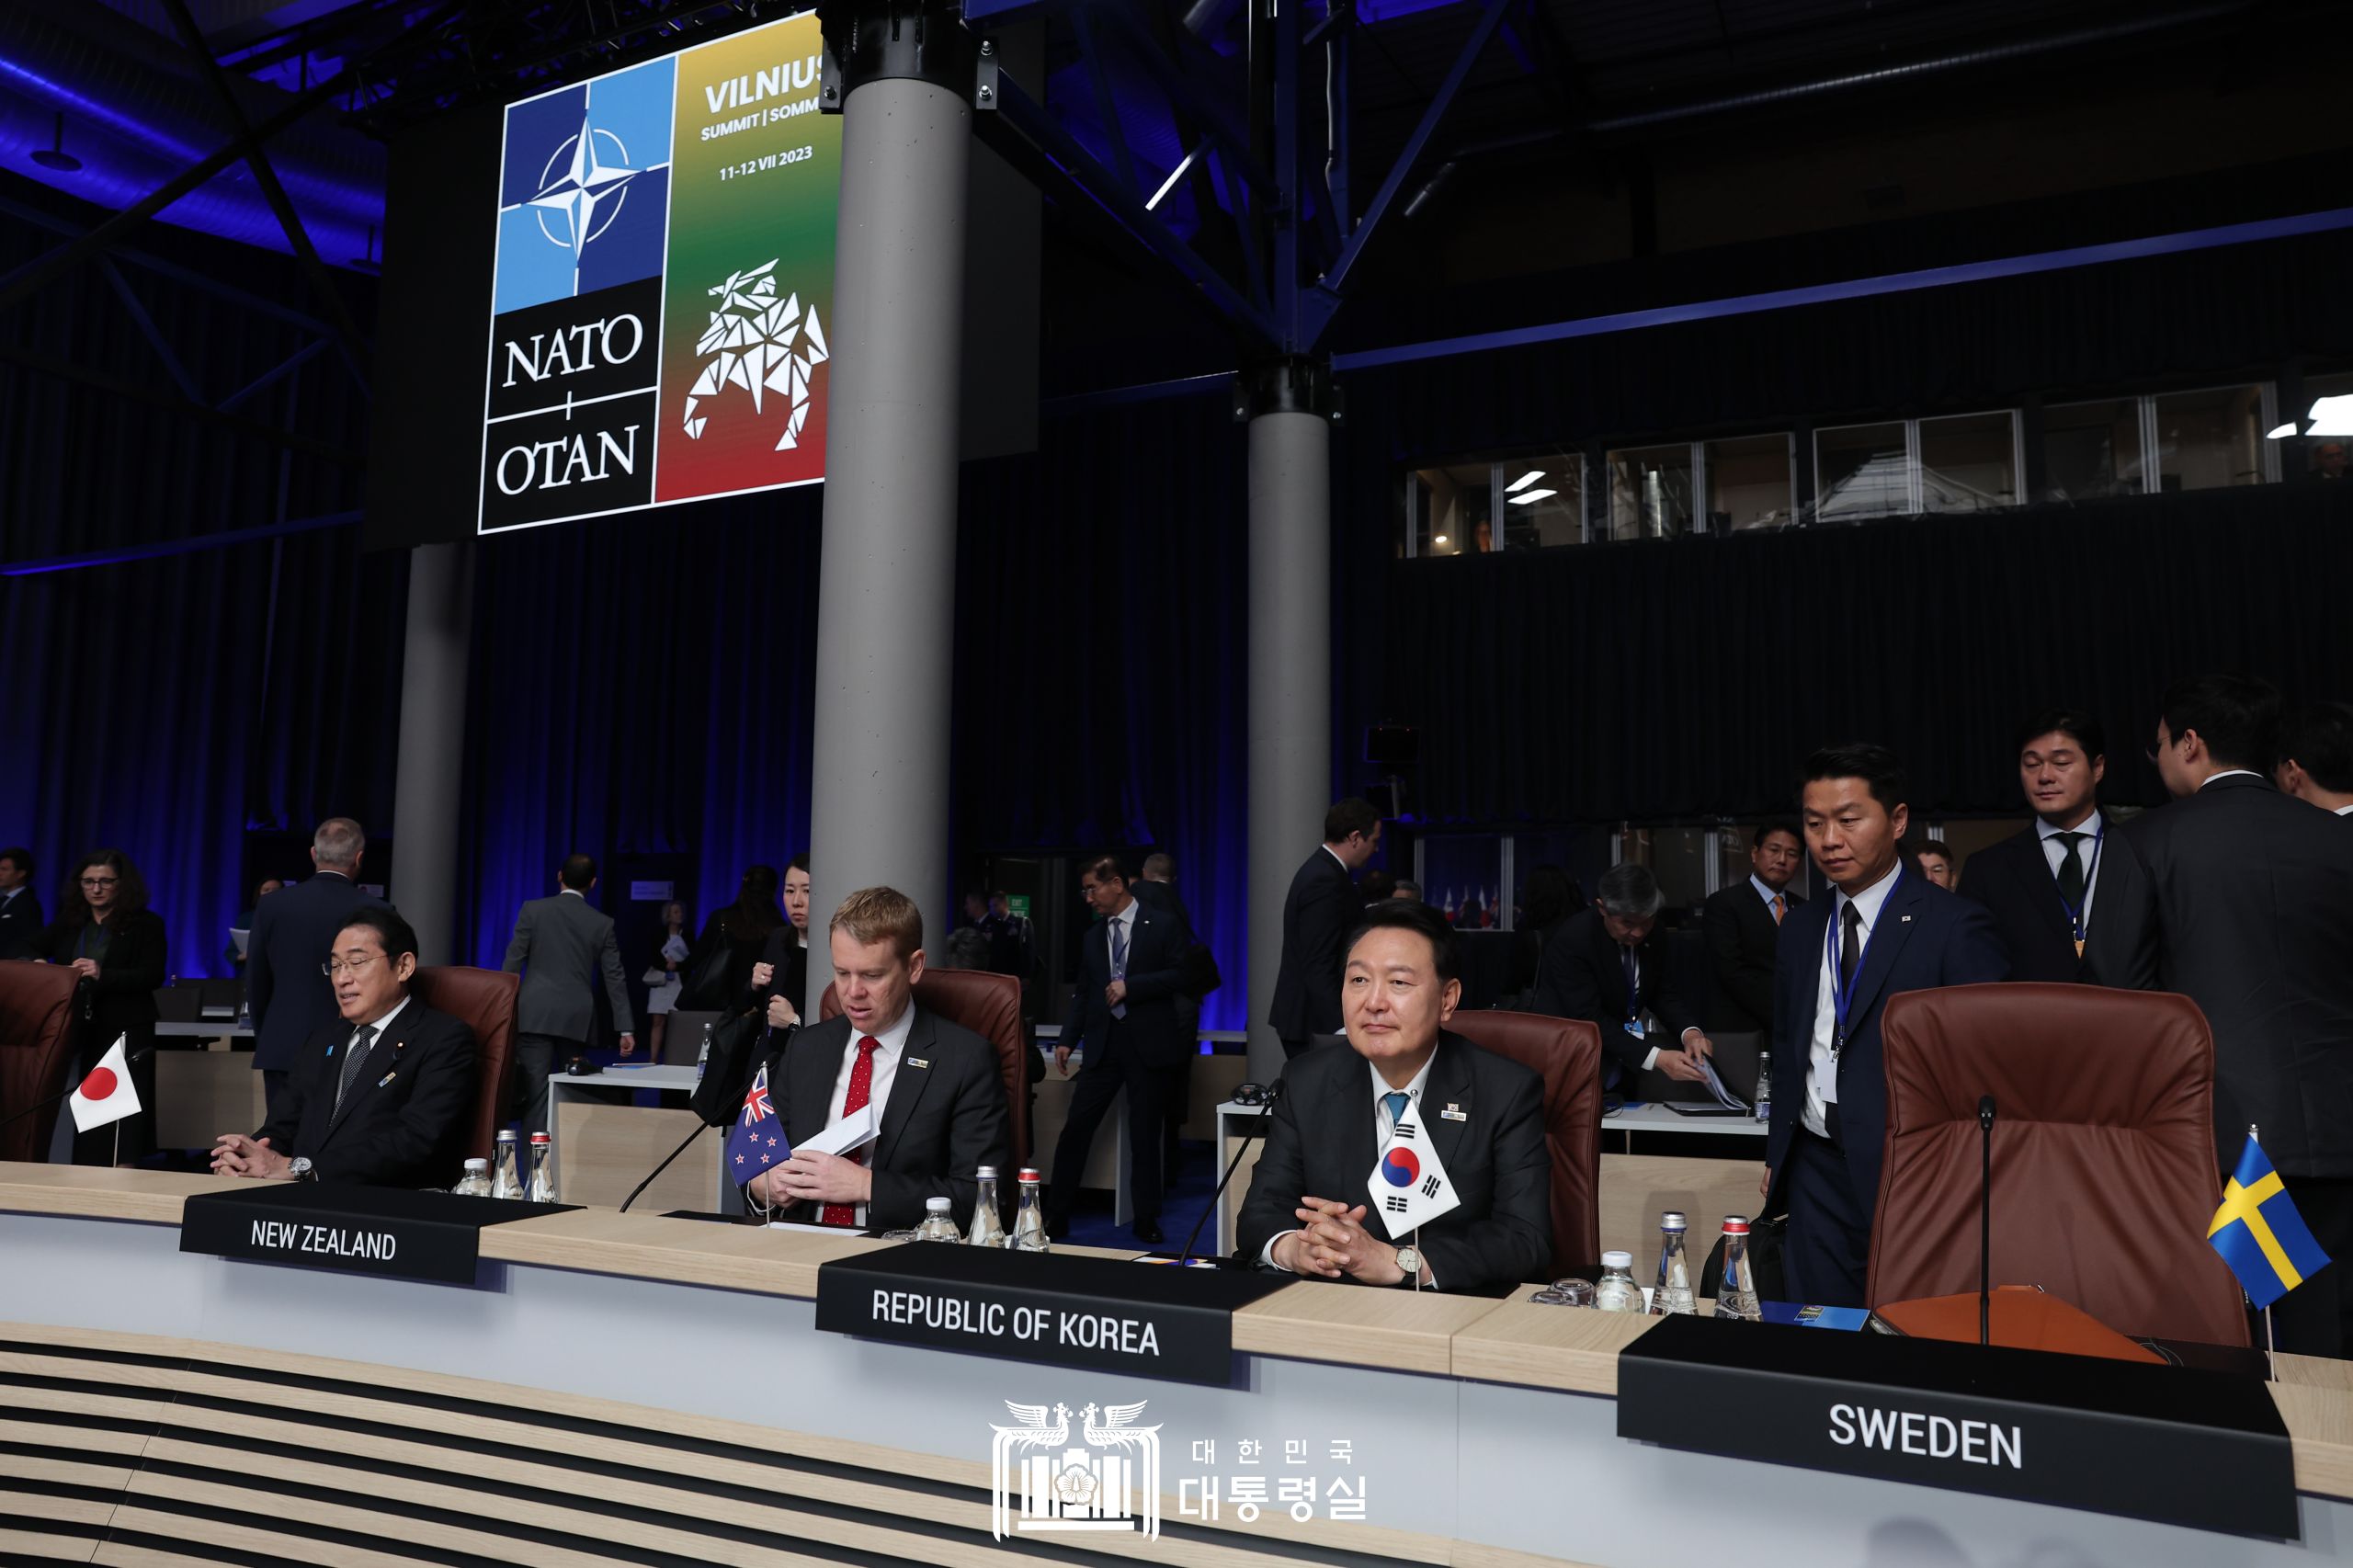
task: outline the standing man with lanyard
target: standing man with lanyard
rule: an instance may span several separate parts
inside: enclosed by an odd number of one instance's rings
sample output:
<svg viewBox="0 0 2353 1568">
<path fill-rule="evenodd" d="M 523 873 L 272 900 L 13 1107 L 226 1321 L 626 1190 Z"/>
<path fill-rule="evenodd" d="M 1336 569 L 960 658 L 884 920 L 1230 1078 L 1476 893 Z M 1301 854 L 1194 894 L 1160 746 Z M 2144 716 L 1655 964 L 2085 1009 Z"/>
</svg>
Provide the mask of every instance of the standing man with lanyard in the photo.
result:
<svg viewBox="0 0 2353 1568">
<path fill-rule="evenodd" d="M 1900 845 L 1908 823 L 1908 780 L 1893 756 L 1877 744 L 1852 744 L 1818 750 L 1806 763 L 1800 797 L 1807 846 L 1833 890 L 1787 915 L 1777 957 L 1773 1056 L 1776 1062 L 1803 1064 L 1796 1082 L 1784 1081 L 1774 1098 L 1764 1187 L 1766 1213 L 1789 1215 L 1783 1256 L 1790 1299 L 1806 1304 L 1863 1306 L 1869 1241 L 1880 1181 L 1887 1107 L 1880 1026 L 1886 998 L 1904 991 L 2005 980 L 2010 969 L 1992 920 L 1982 907 L 1905 872 Z"/>
<path fill-rule="evenodd" d="M 2084 979 L 2082 955 L 2089 933 L 2109 824 L 2095 798 L 2106 773 L 2103 730 L 2095 717 L 2062 708 L 2034 715 L 2020 728 L 2016 751 L 2021 786 L 2037 819 L 2028 829 L 1970 856 L 1959 892 L 1986 907 L 2009 955 L 2012 980 L 2071 983 Z"/>
</svg>

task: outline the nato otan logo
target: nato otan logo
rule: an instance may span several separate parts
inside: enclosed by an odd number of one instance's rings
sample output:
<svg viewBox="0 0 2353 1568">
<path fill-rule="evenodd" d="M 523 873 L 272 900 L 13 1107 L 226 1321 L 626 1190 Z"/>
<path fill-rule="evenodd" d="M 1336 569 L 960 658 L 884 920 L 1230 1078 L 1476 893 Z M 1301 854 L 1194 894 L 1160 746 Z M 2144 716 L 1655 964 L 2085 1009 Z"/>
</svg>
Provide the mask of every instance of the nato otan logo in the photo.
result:
<svg viewBox="0 0 2353 1568">
<path fill-rule="evenodd" d="M 614 131 L 597 127 L 585 119 L 578 131 L 555 146 L 540 174 L 539 193 L 529 200 L 542 235 L 549 244 L 571 252 L 576 265 L 591 242 L 602 235 L 622 210 L 630 183 L 641 171 L 630 166 L 629 150 Z"/>
<path fill-rule="evenodd" d="M 1139 1532 L 1148 1540 L 1160 1535 L 1160 1427 L 1135 1426 L 1148 1402 L 1102 1406 L 1090 1403 L 1078 1413 L 1086 1448 L 1071 1444 L 1071 1410 L 1065 1405 L 1006 1404 L 1017 1425 L 992 1426 L 993 1536 L 1064 1532 Z"/>
<path fill-rule="evenodd" d="M 706 291 L 722 303 L 708 312 L 708 324 L 696 345 L 701 366 L 684 404 L 683 426 L 688 437 L 699 439 L 710 416 L 702 404 L 732 385 L 748 393 L 755 416 L 761 413 L 767 394 L 790 402 L 789 416 L 774 450 L 796 449 L 809 414 L 811 371 L 829 356 L 813 304 L 804 312 L 796 293 L 779 301 L 774 272 L 779 258 L 772 258 L 756 267 L 735 273 Z"/>
</svg>

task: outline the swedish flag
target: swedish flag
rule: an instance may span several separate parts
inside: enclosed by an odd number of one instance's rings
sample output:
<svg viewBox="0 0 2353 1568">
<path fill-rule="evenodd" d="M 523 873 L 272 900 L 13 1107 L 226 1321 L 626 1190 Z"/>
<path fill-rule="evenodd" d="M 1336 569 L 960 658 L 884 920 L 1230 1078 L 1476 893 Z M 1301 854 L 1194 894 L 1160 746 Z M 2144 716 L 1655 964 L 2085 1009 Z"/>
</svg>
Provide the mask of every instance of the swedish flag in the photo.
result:
<svg viewBox="0 0 2353 1568">
<path fill-rule="evenodd" d="M 2265 1309 L 2331 1262 L 2300 1216 L 2280 1178 L 2254 1137 L 2250 1135 L 2208 1232 L 2211 1244 L 2239 1278 L 2251 1302 Z"/>
</svg>

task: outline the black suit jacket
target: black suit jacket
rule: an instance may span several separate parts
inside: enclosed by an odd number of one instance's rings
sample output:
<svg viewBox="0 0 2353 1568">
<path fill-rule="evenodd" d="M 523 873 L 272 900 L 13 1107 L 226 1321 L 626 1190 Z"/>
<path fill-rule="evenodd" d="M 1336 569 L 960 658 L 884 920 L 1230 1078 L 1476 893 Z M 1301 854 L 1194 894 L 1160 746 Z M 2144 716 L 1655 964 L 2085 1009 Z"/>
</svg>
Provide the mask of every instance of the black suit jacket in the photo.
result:
<svg viewBox="0 0 2353 1568">
<path fill-rule="evenodd" d="M 256 1029 L 255 1068 L 266 1071 L 292 1070 L 313 1033 L 340 1018 L 331 984 L 319 967 L 327 960 L 335 937 L 355 912 L 374 903 L 347 877 L 337 872 L 323 872 L 258 902 L 248 937 L 247 997 Z"/>
<path fill-rule="evenodd" d="M 2084 964 L 2075 952 L 2072 924 L 2036 824 L 2029 824 L 2024 831 L 1970 856 L 1958 892 L 1984 905 L 1992 915 L 2011 961 L 2011 980 L 2071 983 L 2084 979 Z M 2092 864 L 2093 845 L 2078 846 L 2092 878 L 2088 922 L 2095 924 L 2107 913 L 2107 875 L 2118 835 L 2110 824 L 2100 844 L 2097 865 Z"/>
<path fill-rule="evenodd" d="M 320 1182 L 410 1187 L 449 1187 L 462 1176 L 469 1122 L 477 1096 L 480 1051 L 468 1026 L 412 998 L 363 1060 L 339 1115 L 335 1111 L 336 1087 L 353 1028 L 339 1017 L 313 1030 L 290 1062 L 288 1087 L 271 1120 L 257 1133 L 282 1153 L 311 1158 Z"/>
<path fill-rule="evenodd" d="M 1122 1042 L 1134 1048 L 1142 1063 L 1153 1067 L 1180 1067 L 1194 1048 L 1177 1007 L 1185 959 L 1193 938 L 1179 916 L 1160 911 L 1139 900 L 1134 903 L 1132 936 L 1126 966 L 1127 993 Z M 1086 1072 L 1106 1065 L 1113 1019 L 1103 992 L 1111 980 L 1110 919 L 1097 921 L 1083 934 L 1081 976 L 1073 994 L 1071 1017 L 1063 1038 L 1083 1040 L 1086 1052 Z"/>
<path fill-rule="evenodd" d="M 1558 1017 L 1589 1019 L 1600 1029 L 1605 1051 L 1627 1075 L 1640 1071 L 1650 1046 L 1624 1031 L 1629 1008 L 1621 946 L 1610 936 L 1597 909 L 1589 906 L 1563 922 L 1548 940 L 1539 966 L 1537 1011 Z M 1669 945 L 1662 929 L 1657 926 L 1638 949 L 1639 1001 L 1668 1032 L 1668 1047 L 1677 1044 L 1684 1030 L 1700 1024 L 1676 989 Z"/>
<path fill-rule="evenodd" d="M 1991 918 L 1982 906 L 1930 883 L 1915 870 L 1907 869 L 1882 904 L 1856 978 L 1847 1041 L 1837 1061 L 1837 1098 L 1847 1166 L 1857 1201 L 1866 1218 L 1875 1211 L 1883 1153 L 1887 1095 L 1881 1022 L 1887 999 L 1902 992 L 2007 980 L 2009 963 Z M 1767 1158 L 1775 1176 L 1765 1213 L 1785 1212 L 1785 1156 L 1807 1102 L 1817 1003 L 1831 920 L 1840 900 L 1828 892 L 1784 919 L 1777 961 L 1772 1059 L 1776 1068 Z"/>
<path fill-rule="evenodd" d="M 1773 974 L 1781 926 L 1749 878 L 1708 896 L 1702 909 L 1702 927 L 1716 983 L 1719 1014 L 1711 1026 L 1729 1031 L 1766 1031 L 1771 1028 L 1773 1007 Z M 1805 902 L 1800 895 L 1784 891 L 1784 920 Z"/>
<path fill-rule="evenodd" d="M 1336 1034 L 1341 1031 L 1341 983 L 1345 965 L 1344 942 L 1362 914 L 1361 903 L 1350 874 L 1329 850 L 1319 846 L 1295 874 L 1284 905 L 1280 963 L 1267 1021 L 1280 1039 L 1299 1039 L 1314 1034 Z"/>
<path fill-rule="evenodd" d="M 874 1175 L 867 1223 L 871 1230 L 910 1229 L 923 1221 L 929 1197 L 949 1197 L 960 1226 L 969 1225 L 977 1194 L 977 1167 L 987 1165 L 1007 1173 L 1011 1163 L 1007 1098 L 995 1049 L 972 1031 L 916 1006 L 875 1141 L 865 1156 Z M 797 1145 L 824 1130 L 842 1057 L 853 1045 L 848 1017 L 838 1017 L 776 1037 L 767 1063 L 771 1099 L 790 1141 Z M 779 1218 L 813 1220 L 807 1205 L 798 1205 Z"/>
<path fill-rule="evenodd" d="M 1466 1290 L 1545 1278 L 1553 1254 L 1550 1206 L 1550 1164 L 1544 1131 L 1541 1081 L 1533 1071 L 1443 1032 L 1421 1097 L 1422 1124 L 1461 1200 L 1461 1206 L 1421 1229 L 1418 1244 L 1440 1289 Z M 1285 1067 L 1285 1093 L 1269 1116 L 1266 1144 L 1239 1217 L 1236 1259 L 1255 1265 L 1271 1238 L 1300 1227 L 1295 1213 L 1305 1195 L 1367 1208 L 1366 1231 L 1402 1244 L 1384 1226 L 1368 1188 L 1377 1158 L 1375 1092 L 1369 1062 L 1347 1044 L 1334 1041 L 1300 1055 Z M 1463 1112 L 1461 1120 L 1443 1114 L 1449 1108 Z"/>
<path fill-rule="evenodd" d="M 14 897 L 0 901 L 0 960 L 28 959 L 36 956 L 40 949 L 46 924 L 38 896 L 28 882 L 17 892 Z"/>
<path fill-rule="evenodd" d="M 2224 1169 L 2234 1165 L 2250 1123 L 2259 1127 L 2265 1152 L 2284 1176 L 2331 1178 L 2353 1177 L 2353 826 L 2249 775 L 2232 775 L 2109 833 L 2086 950 L 2088 977 L 2099 983 L 2185 993 L 2206 1013 L 2215 1042 L 2217 1155 Z"/>
<path fill-rule="evenodd" d="M 85 983 L 91 994 L 91 1029 L 84 1036 L 89 1060 L 95 1062 L 120 1033 L 132 1034 L 128 1050 L 133 1053 L 146 1046 L 151 1037 L 148 1029 L 159 1017 L 153 994 L 166 983 L 168 960 L 167 933 L 162 918 L 152 910 L 133 910 L 114 915 L 97 982 Z M 37 942 L 39 955 L 56 964 L 70 964 L 80 953 L 83 926 L 60 920 L 48 927 Z"/>
<path fill-rule="evenodd" d="M 798 1016 L 809 1006 L 806 994 L 809 956 L 814 948 L 801 946 L 799 930 L 789 921 L 767 937 L 758 960 L 773 968 L 768 984 L 757 990 L 756 995 L 763 1017 L 769 1001 L 779 994 L 785 997 Z"/>
</svg>

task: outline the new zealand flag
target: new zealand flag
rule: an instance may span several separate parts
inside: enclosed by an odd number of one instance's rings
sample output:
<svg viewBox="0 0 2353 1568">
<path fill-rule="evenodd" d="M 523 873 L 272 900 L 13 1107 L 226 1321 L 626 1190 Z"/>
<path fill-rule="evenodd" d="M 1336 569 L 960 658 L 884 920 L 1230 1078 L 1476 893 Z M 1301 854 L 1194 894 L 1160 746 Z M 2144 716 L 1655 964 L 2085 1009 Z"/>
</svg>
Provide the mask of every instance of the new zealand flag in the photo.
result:
<svg viewBox="0 0 2353 1568">
<path fill-rule="evenodd" d="M 746 1094 L 740 1114 L 729 1135 L 725 1153 L 728 1179 L 739 1186 L 791 1157 L 791 1148 L 771 1104 L 765 1063 L 757 1072 Z"/>
</svg>

